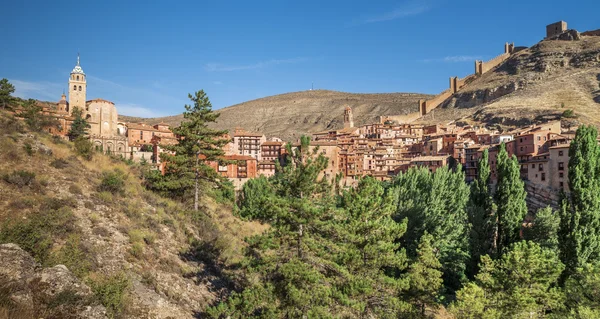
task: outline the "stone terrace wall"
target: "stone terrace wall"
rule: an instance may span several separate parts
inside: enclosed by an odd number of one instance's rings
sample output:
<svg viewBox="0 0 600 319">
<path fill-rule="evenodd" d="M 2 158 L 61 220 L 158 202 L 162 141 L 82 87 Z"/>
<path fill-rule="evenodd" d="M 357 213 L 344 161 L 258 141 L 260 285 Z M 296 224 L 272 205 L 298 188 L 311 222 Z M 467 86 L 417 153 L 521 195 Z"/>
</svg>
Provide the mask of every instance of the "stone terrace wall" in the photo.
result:
<svg viewBox="0 0 600 319">
<path fill-rule="evenodd" d="M 549 206 L 558 211 L 559 207 L 560 197 L 559 192 L 550 188 L 537 185 L 525 180 L 525 189 L 527 193 L 526 200 L 527 205 L 529 213 L 535 213 L 539 209 Z"/>
</svg>

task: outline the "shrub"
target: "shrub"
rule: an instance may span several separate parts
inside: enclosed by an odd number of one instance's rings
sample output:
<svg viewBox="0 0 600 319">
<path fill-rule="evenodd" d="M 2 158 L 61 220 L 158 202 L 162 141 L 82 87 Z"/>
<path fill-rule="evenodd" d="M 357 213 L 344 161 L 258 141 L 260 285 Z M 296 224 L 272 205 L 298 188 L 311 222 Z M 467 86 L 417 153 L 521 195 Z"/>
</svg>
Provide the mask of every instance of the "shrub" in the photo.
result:
<svg viewBox="0 0 600 319">
<path fill-rule="evenodd" d="M 118 316 L 123 310 L 125 303 L 125 297 L 130 286 L 130 281 L 124 273 L 118 273 L 111 276 L 97 276 L 90 279 L 89 284 L 96 297 L 99 299 L 100 303 L 106 307 L 110 317 Z"/>
<path fill-rule="evenodd" d="M 85 201 L 84 203 L 84 207 L 91 210 L 95 209 L 95 204 L 94 206 L 93 202 L 89 201 Z"/>
<path fill-rule="evenodd" d="M 565 110 L 562 114 L 562 117 L 565 118 L 575 118 L 577 117 L 573 110 L 571 109 L 567 109 L 569 110 Z"/>
<path fill-rule="evenodd" d="M 98 189 L 101 192 L 105 191 L 114 194 L 123 193 L 125 184 L 126 176 L 124 172 L 118 169 L 113 170 L 115 171 L 104 171 L 102 174 L 102 179 Z"/>
<path fill-rule="evenodd" d="M 61 249 L 53 253 L 48 263 L 52 265 L 60 264 L 64 265 L 79 278 L 83 278 L 92 268 L 92 263 L 88 254 L 82 244 L 80 236 L 77 234 L 70 234 L 66 242 L 61 248 Z"/>
<path fill-rule="evenodd" d="M 92 144 L 87 138 L 83 137 L 78 137 L 74 142 L 75 150 L 77 154 L 81 156 L 88 161 L 92 159 L 94 150 L 93 151 L 93 146 Z"/>
<path fill-rule="evenodd" d="M 27 219 L 15 219 L 0 225 L 0 243 L 13 243 L 17 244 L 23 249 L 31 254 L 39 262 L 43 264 L 47 263 L 52 245 L 56 238 L 64 238 L 66 235 L 74 232 L 74 218 L 72 212 L 67 208 L 62 208 L 57 210 L 42 210 L 39 212 L 30 214 Z"/>
<path fill-rule="evenodd" d="M 69 186 L 69 192 L 72 194 L 77 195 L 81 195 L 82 193 L 82 188 L 75 184 L 73 184 Z"/>
<path fill-rule="evenodd" d="M 3 175 L 2 177 L 5 182 L 15 185 L 19 187 L 32 186 L 36 183 L 35 179 L 36 173 L 25 170 L 16 170 L 11 173 Z"/>
<path fill-rule="evenodd" d="M 113 197 L 112 193 L 104 191 L 105 192 L 102 192 L 96 193 L 96 198 L 100 201 L 105 203 L 110 202 L 112 202 L 113 198 Z M 90 209 L 92 209 L 91 207 Z"/>
<path fill-rule="evenodd" d="M 42 200 L 40 207 L 40 210 L 57 210 L 66 207 L 76 208 L 77 206 L 77 202 L 75 199 L 71 198 L 63 198 L 47 197 Z"/>
<path fill-rule="evenodd" d="M 20 197 L 22 198 L 17 198 L 13 200 L 9 203 L 9 207 L 13 209 L 21 210 L 29 208 L 33 208 L 36 204 L 37 202 L 36 198 L 30 197 Z"/>
<path fill-rule="evenodd" d="M 62 169 L 69 166 L 69 162 L 64 159 L 60 158 L 56 158 L 50 163 L 50 167 L 51 166 L 58 169 Z"/>
<path fill-rule="evenodd" d="M 144 248 L 141 243 L 137 242 L 139 243 L 134 243 L 129 250 L 130 255 L 140 260 L 143 254 Z"/>
<path fill-rule="evenodd" d="M 24 149 L 27 154 L 27 155 L 32 156 L 33 156 L 34 153 L 32 145 L 29 143 L 25 143 L 23 146 Z"/>
</svg>

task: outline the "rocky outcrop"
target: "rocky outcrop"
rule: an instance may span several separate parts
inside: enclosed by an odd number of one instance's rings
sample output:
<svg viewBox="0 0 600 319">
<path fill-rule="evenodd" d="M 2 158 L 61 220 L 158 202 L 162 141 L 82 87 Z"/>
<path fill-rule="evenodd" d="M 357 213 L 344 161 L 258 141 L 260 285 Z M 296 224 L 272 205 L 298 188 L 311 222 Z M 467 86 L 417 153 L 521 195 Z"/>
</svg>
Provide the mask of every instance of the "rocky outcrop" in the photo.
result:
<svg viewBox="0 0 600 319">
<path fill-rule="evenodd" d="M 558 192 L 549 188 L 540 186 L 526 181 L 525 184 L 525 189 L 527 193 L 526 200 L 528 211 L 531 213 L 537 212 L 538 209 L 544 208 L 548 206 L 555 210 L 559 209 L 560 196 Z"/>
<path fill-rule="evenodd" d="M 59 265 L 49 268 L 41 268 L 30 255 L 15 244 L 2 244 L 0 248 L 0 314 L 5 313 L 10 318 L 79 318 L 96 319 L 107 318 L 105 308 L 93 300 L 93 294 L 90 288 L 79 280 L 64 265 Z"/>
<path fill-rule="evenodd" d="M 522 82 L 511 82 L 501 86 L 466 92 L 462 93 L 461 92 L 454 94 L 442 107 L 447 107 L 468 108 L 487 103 L 503 96 L 514 92 L 524 87 L 526 83 Z"/>
</svg>

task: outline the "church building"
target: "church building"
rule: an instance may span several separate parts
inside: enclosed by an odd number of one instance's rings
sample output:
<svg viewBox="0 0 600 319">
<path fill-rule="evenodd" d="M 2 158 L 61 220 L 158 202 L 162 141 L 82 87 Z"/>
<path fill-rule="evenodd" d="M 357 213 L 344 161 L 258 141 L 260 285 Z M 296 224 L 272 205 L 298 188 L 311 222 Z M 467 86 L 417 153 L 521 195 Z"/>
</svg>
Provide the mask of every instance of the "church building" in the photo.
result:
<svg viewBox="0 0 600 319">
<path fill-rule="evenodd" d="M 68 103 L 63 93 L 62 99 L 58 102 L 57 113 L 68 114 L 68 118 L 72 115 L 74 108 L 78 108 L 83 111 L 83 115 L 90 125 L 88 132 L 92 142 L 97 149 L 116 155 L 128 156 L 128 145 L 126 136 L 118 129 L 118 115 L 117 110 L 113 102 L 99 98 L 86 101 L 87 87 L 86 75 L 80 64 L 80 59 L 78 54 L 77 64 L 71 72 L 69 78 Z M 66 125 L 62 132 L 68 132 Z"/>
</svg>

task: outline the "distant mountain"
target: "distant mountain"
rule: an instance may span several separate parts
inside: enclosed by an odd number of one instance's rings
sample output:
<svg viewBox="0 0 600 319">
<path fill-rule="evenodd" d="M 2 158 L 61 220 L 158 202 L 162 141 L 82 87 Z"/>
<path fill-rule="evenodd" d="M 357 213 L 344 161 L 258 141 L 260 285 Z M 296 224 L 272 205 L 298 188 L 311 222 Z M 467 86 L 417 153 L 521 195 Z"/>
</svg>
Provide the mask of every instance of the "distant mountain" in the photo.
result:
<svg viewBox="0 0 600 319">
<path fill-rule="evenodd" d="M 418 100 L 431 98 L 431 95 L 411 93 L 393 93 L 361 94 L 322 90 L 312 90 L 277 95 L 254 100 L 217 110 L 221 114 L 215 126 L 220 129 L 232 129 L 240 127 L 250 131 L 263 133 L 268 136 L 274 136 L 287 140 L 294 140 L 303 134 L 312 133 L 332 128 L 341 128 L 343 124 L 343 116 L 344 108 L 347 104 L 353 109 L 354 121 L 356 125 L 367 124 L 378 120 L 379 115 L 402 115 L 418 111 Z M 143 121 L 154 125 L 162 121 L 171 125 L 178 125 L 184 117 L 180 115 L 158 118 L 138 118 L 120 115 L 119 120 L 133 122 Z"/>
</svg>

